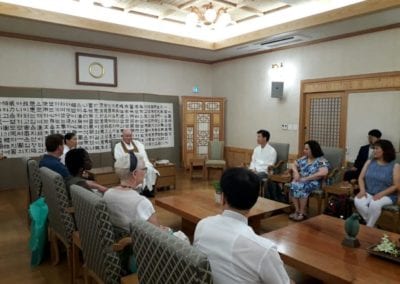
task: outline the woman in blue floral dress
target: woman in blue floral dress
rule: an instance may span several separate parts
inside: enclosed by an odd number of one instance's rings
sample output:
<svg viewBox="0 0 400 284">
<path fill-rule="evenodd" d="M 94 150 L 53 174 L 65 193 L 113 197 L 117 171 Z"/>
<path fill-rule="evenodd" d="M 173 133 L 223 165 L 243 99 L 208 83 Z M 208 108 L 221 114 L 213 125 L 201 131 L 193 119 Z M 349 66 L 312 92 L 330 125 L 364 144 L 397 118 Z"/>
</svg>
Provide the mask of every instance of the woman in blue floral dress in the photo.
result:
<svg viewBox="0 0 400 284">
<path fill-rule="evenodd" d="M 297 160 L 295 162 L 293 166 L 293 180 L 291 184 L 291 195 L 296 211 L 288 217 L 299 222 L 304 219 L 304 212 L 308 198 L 312 191 L 319 188 L 322 180 L 328 173 L 329 163 L 323 156 L 323 152 L 318 142 L 311 140 L 304 143 L 304 156 Z"/>
</svg>

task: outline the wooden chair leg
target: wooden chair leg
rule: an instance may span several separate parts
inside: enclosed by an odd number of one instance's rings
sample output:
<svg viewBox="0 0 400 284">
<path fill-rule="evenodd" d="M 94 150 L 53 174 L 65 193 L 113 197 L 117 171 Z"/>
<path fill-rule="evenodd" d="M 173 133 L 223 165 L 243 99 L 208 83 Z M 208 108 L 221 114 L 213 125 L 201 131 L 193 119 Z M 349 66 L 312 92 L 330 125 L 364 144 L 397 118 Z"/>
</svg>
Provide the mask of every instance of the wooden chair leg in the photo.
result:
<svg viewBox="0 0 400 284">
<path fill-rule="evenodd" d="M 82 264 L 81 266 L 80 257 L 80 240 L 76 239 L 80 237 L 78 237 L 75 235 L 73 235 L 72 250 L 72 276 L 75 284 L 76 279 L 78 279 L 79 274 Z"/>
<path fill-rule="evenodd" d="M 52 265 L 54 265 L 54 266 L 58 264 L 60 260 L 58 244 L 58 240 L 56 235 L 54 231 L 50 228 L 49 231 L 50 249 L 51 259 Z"/>
<path fill-rule="evenodd" d="M 259 184 L 260 188 L 259 191 L 259 195 L 260 197 L 264 197 L 264 189 L 265 183 L 261 181 L 260 182 L 260 186 Z"/>
<path fill-rule="evenodd" d="M 91 280 L 90 282 L 90 279 L 87 267 L 86 266 L 86 265 L 83 266 L 84 278 L 84 283 L 86 284 L 90 284 Z"/>
<path fill-rule="evenodd" d="M 329 195 L 326 191 L 325 193 L 324 200 L 324 208 L 327 208 L 328 206 Z"/>
<path fill-rule="evenodd" d="M 322 197 L 320 196 L 317 197 L 317 203 L 318 201 L 317 206 L 317 213 L 319 216 L 322 212 Z"/>
<path fill-rule="evenodd" d="M 70 282 L 72 284 L 74 284 L 75 280 L 74 277 L 74 273 L 73 269 L 74 265 L 73 260 L 73 245 L 70 245 L 67 249 L 67 259 L 68 267 L 70 274 L 69 272 Z"/>
</svg>

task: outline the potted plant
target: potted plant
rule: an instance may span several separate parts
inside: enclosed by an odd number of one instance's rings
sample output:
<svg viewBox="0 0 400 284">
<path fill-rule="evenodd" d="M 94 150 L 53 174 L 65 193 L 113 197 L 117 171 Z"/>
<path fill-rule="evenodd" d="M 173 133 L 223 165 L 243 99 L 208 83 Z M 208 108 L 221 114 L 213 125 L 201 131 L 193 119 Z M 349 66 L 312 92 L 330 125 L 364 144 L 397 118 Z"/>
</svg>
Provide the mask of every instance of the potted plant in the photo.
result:
<svg viewBox="0 0 400 284">
<path fill-rule="evenodd" d="M 221 196 L 222 190 L 220 186 L 220 182 L 218 181 L 213 181 L 212 184 L 215 190 L 215 202 L 219 204 L 221 204 L 222 200 L 221 201 Z"/>
</svg>

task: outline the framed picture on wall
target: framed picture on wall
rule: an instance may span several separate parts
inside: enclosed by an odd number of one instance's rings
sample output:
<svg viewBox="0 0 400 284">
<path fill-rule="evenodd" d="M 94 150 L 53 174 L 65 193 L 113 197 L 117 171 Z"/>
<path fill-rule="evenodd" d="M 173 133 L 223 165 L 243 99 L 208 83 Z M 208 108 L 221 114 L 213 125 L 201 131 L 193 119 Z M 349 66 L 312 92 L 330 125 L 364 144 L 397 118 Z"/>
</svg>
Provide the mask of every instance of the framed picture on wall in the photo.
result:
<svg viewBox="0 0 400 284">
<path fill-rule="evenodd" d="M 75 57 L 76 61 L 76 84 L 81 85 L 107 86 L 112 87 L 117 87 L 117 58 L 115 57 L 82 53 L 77 52 Z"/>
</svg>

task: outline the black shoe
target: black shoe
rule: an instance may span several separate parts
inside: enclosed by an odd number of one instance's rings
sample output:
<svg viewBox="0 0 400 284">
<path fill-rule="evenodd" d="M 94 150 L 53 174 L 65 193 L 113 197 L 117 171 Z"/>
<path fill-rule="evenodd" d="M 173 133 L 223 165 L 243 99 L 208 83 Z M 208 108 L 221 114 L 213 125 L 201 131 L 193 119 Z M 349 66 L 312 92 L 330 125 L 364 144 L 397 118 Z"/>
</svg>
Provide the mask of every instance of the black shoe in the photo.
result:
<svg viewBox="0 0 400 284">
<path fill-rule="evenodd" d="M 140 194 L 146 197 L 151 198 L 155 197 L 154 192 L 149 190 L 147 186 L 142 190 L 142 192 Z"/>
</svg>

